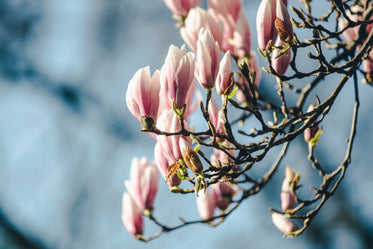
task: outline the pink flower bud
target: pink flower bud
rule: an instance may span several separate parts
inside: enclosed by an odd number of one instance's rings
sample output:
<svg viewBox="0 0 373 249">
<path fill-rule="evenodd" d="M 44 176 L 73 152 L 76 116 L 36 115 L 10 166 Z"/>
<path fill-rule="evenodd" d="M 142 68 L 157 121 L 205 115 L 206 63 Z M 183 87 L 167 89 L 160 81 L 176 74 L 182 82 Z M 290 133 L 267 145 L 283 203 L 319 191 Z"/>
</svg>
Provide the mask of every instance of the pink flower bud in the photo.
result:
<svg viewBox="0 0 373 249">
<path fill-rule="evenodd" d="M 281 191 L 281 207 L 283 211 L 286 211 L 295 207 L 297 200 L 297 199 L 294 188 L 295 188 L 297 184 L 297 180 L 293 171 L 288 165 L 286 168 L 285 174 L 285 178 L 283 181 Z"/>
<path fill-rule="evenodd" d="M 179 144 L 183 159 L 188 168 L 194 173 L 197 174 L 202 172 L 203 168 L 202 162 L 200 161 L 199 157 L 195 151 L 192 148 L 189 142 L 188 142 L 184 139 L 181 136 L 179 139 Z"/>
<path fill-rule="evenodd" d="M 282 75 L 285 73 L 290 63 L 291 55 L 291 49 L 288 49 L 285 53 L 281 54 L 284 46 L 285 45 L 279 38 L 276 42 L 275 46 L 280 48 L 277 48 L 273 51 L 271 59 L 272 59 L 272 66 L 274 70 L 275 70 L 277 74 Z"/>
<path fill-rule="evenodd" d="M 315 125 L 315 122 L 317 122 L 317 119 L 314 123 L 314 124 L 310 125 L 313 127 L 307 127 L 304 131 L 304 138 L 305 142 L 309 143 L 311 139 L 313 139 L 319 130 L 320 129 L 318 125 Z M 309 112 L 313 111 L 317 104 L 313 103 L 308 107 L 307 112 Z"/>
<path fill-rule="evenodd" d="M 210 31 L 203 28 L 201 28 L 199 34 L 199 39 L 197 43 L 197 51 L 196 55 L 197 59 L 196 66 L 196 75 L 202 87 L 207 88 L 212 88 L 215 86 L 215 82 L 219 66 L 220 58 L 220 48 L 218 43 L 214 39 Z"/>
<path fill-rule="evenodd" d="M 172 164 L 182 158 L 182 157 L 179 145 L 179 141 L 180 135 L 169 136 L 161 135 L 157 135 L 157 140 L 159 144 L 169 163 Z M 159 116 L 157 124 L 157 128 L 165 132 L 179 132 L 181 129 L 181 125 L 180 121 L 178 117 L 173 110 L 166 110 Z"/>
<path fill-rule="evenodd" d="M 264 51 L 269 41 L 275 42 L 277 35 L 277 31 L 275 27 L 276 9 L 276 0 L 262 0 L 258 8 L 256 21 L 257 29 L 258 45 L 261 50 Z"/>
<path fill-rule="evenodd" d="M 225 117 L 224 114 L 221 109 L 220 110 L 213 98 L 210 102 L 209 104 L 209 108 L 208 110 L 209 116 L 211 123 L 215 128 L 216 133 L 221 134 L 221 135 L 226 134 L 224 126 L 225 121 Z"/>
<path fill-rule="evenodd" d="M 216 12 L 227 18 L 231 17 L 234 22 L 236 22 L 242 8 L 242 0 L 208 0 L 208 6 Z"/>
<path fill-rule="evenodd" d="M 233 34 L 233 38 L 231 42 L 233 46 L 233 51 L 230 51 L 232 55 L 237 57 L 242 58 L 246 56 L 249 56 L 251 48 L 251 33 L 248 21 L 248 19 L 245 13 L 244 9 L 241 9 L 240 13 L 236 22 L 235 28 Z"/>
<path fill-rule="evenodd" d="M 192 53 L 188 52 L 187 54 L 184 44 L 181 49 L 171 44 L 165 62 L 161 70 L 160 76 L 161 86 L 161 96 L 164 102 L 168 104 L 168 106 L 172 107 L 172 102 L 174 102 L 176 108 L 182 108 L 186 102 L 186 98 L 189 90 L 194 82 L 194 76 L 195 62 Z"/>
<path fill-rule="evenodd" d="M 296 224 L 284 215 L 274 212 L 273 212 L 272 216 L 272 220 L 274 224 L 279 230 L 285 234 L 287 234 L 296 231 L 298 228 Z"/>
<path fill-rule="evenodd" d="M 216 205 L 214 194 L 214 193 L 209 187 L 206 191 L 202 190 L 199 191 L 196 201 L 197 201 L 197 208 L 200 216 L 203 220 L 207 220 L 213 217 L 214 216 L 214 212 Z"/>
<path fill-rule="evenodd" d="M 196 91 L 196 85 L 195 81 L 194 81 L 187 94 L 186 101 L 186 109 L 184 115 L 184 119 L 187 119 L 194 111 L 198 109 L 200 105 L 199 105 L 202 100 L 202 97 L 199 91 Z M 196 97 L 195 101 L 194 98 L 194 97 L 195 95 Z M 193 101 L 193 99 L 194 101 L 194 103 L 192 103 Z"/>
<path fill-rule="evenodd" d="M 143 218 L 138 208 L 135 203 L 131 198 L 129 194 L 125 192 L 123 195 L 122 200 L 122 221 L 125 227 L 132 236 L 136 237 L 136 235 L 142 235 L 143 233 Z"/>
<path fill-rule="evenodd" d="M 163 152 L 161 147 L 158 142 L 157 142 L 154 149 L 155 161 L 156 166 L 157 164 L 158 169 L 165 180 L 166 180 L 167 175 L 169 166 L 174 162 L 170 163 L 169 163 L 164 152 Z M 170 187 L 177 186 L 181 183 L 181 180 L 180 179 L 176 174 L 172 176 L 167 183 L 168 183 Z"/>
<path fill-rule="evenodd" d="M 189 10 L 197 6 L 201 3 L 202 0 L 164 0 L 164 2 L 168 8 L 172 11 L 173 14 L 184 16 L 184 17 L 187 16 Z"/>
<path fill-rule="evenodd" d="M 282 1 L 284 0 L 277 0 L 276 5 L 276 13 L 275 26 L 278 32 L 279 36 L 280 39 L 285 43 L 290 43 L 291 40 L 293 36 L 293 29 L 289 14 L 287 7 L 287 5 Z"/>
<path fill-rule="evenodd" d="M 232 184 L 224 182 L 219 182 L 215 184 L 212 187 L 214 191 L 214 195 L 216 203 L 216 207 L 223 211 L 226 210 L 226 209 L 232 201 L 232 198 L 236 192 L 236 190 Z"/>
<path fill-rule="evenodd" d="M 160 76 L 160 72 L 157 70 L 153 75 L 153 77 L 150 77 L 149 66 L 138 70 L 128 84 L 128 88 L 126 94 L 126 102 L 129 109 L 132 114 L 140 121 L 142 114 L 152 118 L 155 122 L 157 119 L 159 104 Z"/>
<path fill-rule="evenodd" d="M 189 14 L 185 20 L 185 26 L 180 29 L 181 35 L 184 41 L 192 51 L 196 52 L 197 48 L 197 44 L 199 32 L 202 27 L 210 30 L 215 40 L 220 44 L 222 39 L 221 29 L 219 25 L 215 20 L 211 14 L 207 11 L 198 7 L 190 10 Z"/>
<path fill-rule="evenodd" d="M 148 162 L 148 160 L 144 157 L 139 160 L 138 158 L 133 158 L 131 165 L 130 179 L 129 181 L 125 181 L 125 185 L 131 197 L 135 202 L 138 207 L 143 210 L 148 209 L 152 209 L 158 188 L 158 171 L 155 165 Z"/>
<path fill-rule="evenodd" d="M 219 69 L 216 81 L 216 89 L 218 94 L 220 95 L 225 94 L 229 94 L 232 89 L 232 86 L 233 82 L 231 81 L 232 69 L 231 56 L 229 51 L 227 51 L 223 57 L 219 65 Z"/>
<path fill-rule="evenodd" d="M 240 21 L 238 20 L 240 15 L 244 11 L 242 7 L 242 0 L 232 0 L 228 1 L 224 0 L 209 0 L 208 3 L 209 7 L 209 11 L 214 17 L 216 21 L 222 24 L 223 28 L 222 38 L 221 45 L 222 50 L 226 51 L 230 51 L 232 55 L 236 55 L 235 51 L 235 47 L 240 47 L 244 39 L 240 39 L 246 37 L 245 33 L 247 29 L 245 26 L 248 20 L 243 20 L 242 17 Z M 238 21 L 240 24 L 236 25 Z M 234 36 L 234 31 L 236 33 Z M 239 51 L 237 48 L 237 52 Z M 249 45 L 250 47 L 250 40 Z"/>
</svg>

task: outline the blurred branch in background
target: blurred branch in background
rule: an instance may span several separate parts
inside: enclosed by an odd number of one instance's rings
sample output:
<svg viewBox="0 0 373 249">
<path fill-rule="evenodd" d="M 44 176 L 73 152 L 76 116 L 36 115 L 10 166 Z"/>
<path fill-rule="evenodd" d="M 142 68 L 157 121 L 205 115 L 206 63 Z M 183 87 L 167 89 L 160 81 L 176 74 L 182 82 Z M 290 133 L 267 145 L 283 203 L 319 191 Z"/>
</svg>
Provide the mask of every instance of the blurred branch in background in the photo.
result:
<svg viewBox="0 0 373 249">
<path fill-rule="evenodd" d="M 25 249 L 23 248 L 32 249 L 42 249 L 46 248 L 41 241 L 43 240 L 41 239 L 35 239 L 26 237 L 21 231 L 20 233 L 19 227 L 13 224 L 0 208 L 0 248 Z"/>
</svg>

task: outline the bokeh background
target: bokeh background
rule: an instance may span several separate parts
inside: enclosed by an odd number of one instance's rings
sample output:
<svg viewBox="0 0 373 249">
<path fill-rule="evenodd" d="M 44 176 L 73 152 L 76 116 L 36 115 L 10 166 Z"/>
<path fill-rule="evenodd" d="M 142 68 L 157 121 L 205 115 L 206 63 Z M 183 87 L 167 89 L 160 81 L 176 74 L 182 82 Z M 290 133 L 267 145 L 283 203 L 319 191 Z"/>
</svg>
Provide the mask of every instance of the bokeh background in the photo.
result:
<svg viewBox="0 0 373 249">
<path fill-rule="evenodd" d="M 273 225 L 268 207 L 280 208 L 279 192 L 285 166 L 289 165 L 302 174 L 303 194 L 313 193 L 307 188 L 312 182 L 321 183 L 307 159 L 307 147 L 301 137 L 295 140 L 274 181 L 266 187 L 263 193 L 248 200 L 218 228 L 210 228 L 206 225 L 195 225 L 164 235 L 149 243 L 138 242 L 128 234 L 121 223 L 121 197 L 125 188 L 122 181 L 129 178 L 129 168 L 133 156 L 153 158 L 153 140 L 146 135 L 138 133 L 139 123 L 130 114 L 125 105 L 125 93 L 129 80 L 138 69 L 149 65 L 152 73 L 161 67 L 170 44 L 179 46 L 183 44 L 170 13 L 161 0 L 138 1 L 134 0 L 0 0 L 0 248 L 62 249 L 67 248 L 196 248 L 313 248 L 364 249 L 373 248 L 373 174 L 372 163 L 373 120 L 371 113 L 373 88 L 359 83 L 361 105 L 359 116 L 358 132 L 352 155 L 352 163 L 342 184 L 334 197 L 326 204 L 310 228 L 299 238 L 285 239 Z M 317 147 L 316 153 L 321 163 L 331 171 L 343 160 L 351 121 L 353 102 L 353 88 L 348 84 L 323 124 L 324 133 Z M 166 224 L 179 224 L 179 216 L 192 221 L 198 218 L 193 195 L 172 195 L 160 179 L 160 189 L 155 205 L 155 215 Z M 253 36 L 253 45 L 256 45 L 255 17 L 260 0 L 244 1 Z M 259 89 L 277 102 L 273 79 L 264 75 Z M 324 82 L 318 94 L 322 100 L 328 95 L 338 79 L 332 78 Z M 330 8 L 322 0 L 315 0 L 316 12 Z M 146 234 L 150 235 L 158 230 L 150 223 L 146 223 Z M 268 167 L 276 156 L 276 149 L 263 164 Z M 290 4 L 299 5 L 298 1 L 290 0 Z M 309 67 L 305 60 L 300 66 Z M 300 87 L 308 82 L 297 82 Z M 300 37 L 303 30 L 297 30 Z"/>
</svg>

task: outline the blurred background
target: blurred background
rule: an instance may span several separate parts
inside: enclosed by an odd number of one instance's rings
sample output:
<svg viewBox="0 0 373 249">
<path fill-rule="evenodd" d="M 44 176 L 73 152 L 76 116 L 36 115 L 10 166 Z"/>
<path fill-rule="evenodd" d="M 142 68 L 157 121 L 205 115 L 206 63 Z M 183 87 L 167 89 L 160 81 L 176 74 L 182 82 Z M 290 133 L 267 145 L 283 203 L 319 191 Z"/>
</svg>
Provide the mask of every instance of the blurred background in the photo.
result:
<svg viewBox="0 0 373 249">
<path fill-rule="evenodd" d="M 138 69 L 149 65 L 152 73 L 162 66 L 170 43 L 179 46 L 183 44 L 170 12 L 161 1 L 102 0 L 0 0 L 0 248 L 60 249 L 65 248 L 197 248 L 313 248 L 364 249 L 373 248 L 373 161 L 372 157 L 373 123 L 371 112 L 373 88 L 359 83 L 361 107 L 359 114 L 358 132 L 352 155 L 352 163 L 343 182 L 333 198 L 329 200 L 308 230 L 299 238 L 285 239 L 273 225 L 268 207 L 280 208 L 279 192 L 286 164 L 302 174 L 302 193 L 311 195 L 308 185 L 321 183 L 307 159 L 307 146 L 301 137 L 295 140 L 275 179 L 264 190 L 262 194 L 252 197 L 244 203 L 219 227 L 211 228 L 206 225 L 195 225 L 164 235 L 149 243 L 139 242 L 130 236 L 121 224 L 121 199 L 124 188 L 123 181 L 129 178 L 131 158 L 145 156 L 152 160 L 154 142 L 148 135 L 138 133 L 140 126 L 125 105 L 125 93 L 129 80 Z M 344 90 L 323 124 L 324 131 L 316 150 L 320 162 L 329 170 L 335 169 L 343 159 L 351 122 L 353 103 L 353 89 L 350 84 Z M 198 218 L 193 195 L 172 195 L 160 179 L 160 188 L 155 204 L 155 214 L 164 224 L 179 225 L 179 216 L 191 221 Z M 244 2 L 252 31 L 254 45 L 256 45 L 255 19 L 260 0 Z M 273 89 L 273 79 L 264 75 L 259 89 L 277 102 L 278 97 Z M 330 78 L 317 93 L 322 100 L 328 95 L 338 79 Z M 150 235 L 158 230 L 153 224 L 146 223 L 145 234 Z M 269 166 L 279 151 L 274 150 L 263 164 Z M 319 10 L 330 8 L 322 1 L 314 1 Z M 290 4 L 299 5 L 298 1 L 290 0 Z M 306 82 L 299 81 L 297 86 L 302 87 Z M 309 66 L 304 62 L 300 66 Z"/>
</svg>

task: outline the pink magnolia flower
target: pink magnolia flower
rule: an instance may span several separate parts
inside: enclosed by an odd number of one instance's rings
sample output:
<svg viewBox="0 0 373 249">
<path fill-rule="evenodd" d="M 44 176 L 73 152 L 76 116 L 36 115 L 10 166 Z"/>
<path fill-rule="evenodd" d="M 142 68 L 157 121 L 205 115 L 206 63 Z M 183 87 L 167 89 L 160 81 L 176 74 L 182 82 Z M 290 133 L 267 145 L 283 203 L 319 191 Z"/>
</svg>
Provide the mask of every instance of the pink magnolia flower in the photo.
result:
<svg viewBox="0 0 373 249">
<path fill-rule="evenodd" d="M 230 50 L 230 51 L 232 55 L 237 57 L 242 58 L 249 55 L 250 54 L 251 46 L 251 33 L 248 21 L 248 19 L 243 8 L 242 8 L 239 15 L 235 25 L 235 28 L 233 32 L 233 39 L 231 40 L 232 46 L 232 50 Z"/>
<path fill-rule="evenodd" d="M 165 180 L 166 180 L 167 172 L 167 171 L 169 167 L 173 162 L 171 164 L 167 159 L 165 153 L 163 152 L 161 147 L 159 143 L 157 142 L 154 149 L 155 160 L 156 166 L 157 164 L 158 169 Z M 177 186 L 181 183 L 181 181 L 179 177 L 175 174 L 169 179 L 168 183 L 170 187 Z"/>
<path fill-rule="evenodd" d="M 249 62 L 249 67 L 252 71 L 256 72 L 255 84 L 258 89 L 260 82 L 262 73 L 261 69 L 259 65 L 258 58 L 255 51 L 252 50 L 250 53 Z"/>
<path fill-rule="evenodd" d="M 185 26 L 180 29 L 181 35 L 184 41 L 192 51 L 197 52 L 197 44 L 199 32 L 202 27 L 210 30 L 215 40 L 220 44 L 222 39 L 221 28 L 218 22 L 214 18 L 211 13 L 198 7 L 190 10 L 189 14 L 185 20 Z"/>
<path fill-rule="evenodd" d="M 294 188 L 297 184 L 297 180 L 295 175 L 292 169 L 288 166 L 286 168 L 285 174 L 285 178 L 283 181 L 281 191 L 281 207 L 283 211 L 286 211 L 295 207 L 297 200 L 296 194 Z"/>
<path fill-rule="evenodd" d="M 214 193 L 215 202 L 216 207 L 223 211 L 227 208 L 232 201 L 232 198 L 236 192 L 236 188 L 230 183 L 222 182 L 218 182 L 212 186 Z"/>
<path fill-rule="evenodd" d="M 164 0 L 164 2 L 168 8 L 172 11 L 173 14 L 184 16 L 184 17 L 187 16 L 189 10 L 197 6 L 201 3 L 202 0 Z"/>
<path fill-rule="evenodd" d="M 128 88 L 126 94 L 126 102 L 129 109 L 132 114 L 140 121 L 142 115 L 150 116 L 155 122 L 157 119 L 159 104 L 160 76 L 160 73 L 157 69 L 151 78 L 150 75 L 149 66 L 138 70 L 128 84 Z"/>
<path fill-rule="evenodd" d="M 285 73 L 290 63 L 291 55 L 291 49 L 289 49 L 284 53 L 281 56 L 282 49 L 285 44 L 279 39 L 276 42 L 275 46 L 280 48 L 277 48 L 273 51 L 271 59 L 272 59 L 272 66 L 274 70 L 275 70 L 277 74 L 282 75 Z"/>
<path fill-rule="evenodd" d="M 251 40 L 247 41 L 246 33 L 250 33 L 247 22 L 247 18 L 243 17 L 244 13 L 244 9 L 242 7 L 242 0 L 209 0 L 208 3 L 209 8 L 208 11 L 210 12 L 217 22 L 221 23 L 223 27 L 222 32 L 222 40 L 220 44 L 223 51 L 230 51 L 232 55 L 238 56 L 234 50 L 238 47 L 242 47 L 242 43 L 243 45 L 246 40 L 250 46 Z"/>
<path fill-rule="evenodd" d="M 163 99 L 163 102 L 167 104 L 171 110 L 173 101 L 176 108 L 182 108 L 186 102 L 187 96 L 190 89 L 194 83 L 194 78 L 195 62 L 191 52 L 186 52 L 185 44 L 179 49 L 177 46 L 171 45 L 168 52 L 165 62 L 161 70 L 160 77 L 161 87 L 160 94 Z"/>
<path fill-rule="evenodd" d="M 275 27 L 276 9 L 276 0 L 262 0 L 259 6 L 257 13 L 256 23 L 257 31 L 258 45 L 261 50 L 264 51 L 269 41 L 275 42 L 277 35 L 277 31 Z"/>
<path fill-rule="evenodd" d="M 281 231 L 286 234 L 297 230 L 298 228 L 296 224 L 284 215 L 274 212 L 273 212 L 272 216 L 272 220 L 275 226 Z"/>
<path fill-rule="evenodd" d="M 221 15 L 226 17 L 230 16 L 233 20 L 235 23 L 237 20 L 239 15 L 242 8 L 242 0 L 208 0 L 208 4 L 209 8 L 213 9 L 215 12 L 221 14 Z"/>
<path fill-rule="evenodd" d="M 232 86 L 231 77 L 232 73 L 232 69 L 231 56 L 229 51 L 227 51 L 223 57 L 219 65 L 219 69 L 216 81 L 216 89 L 218 94 L 220 95 L 225 94 L 229 94 L 232 89 L 231 86 Z"/>
<path fill-rule="evenodd" d="M 129 193 L 136 204 L 141 210 L 152 209 L 158 188 L 158 171 L 155 165 L 151 163 L 149 163 L 147 159 L 144 157 L 139 160 L 138 158 L 133 158 L 131 165 L 130 177 L 130 181 L 125 181 L 125 185 Z"/>
<path fill-rule="evenodd" d="M 123 195 L 122 200 L 122 221 L 125 227 L 132 236 L 136 237 L 136 235 L 142 235 L 143 233 L 143 218 L 138 207 L 137 207 L 135 203 L 131 198 L 129 194 L 125 192 Z"/>
<path fill-rule="evenodd" d="M 183 136 L 179 135 L 167 136 L 163 135 L 157 135 L 157 140 L 170 165 L 182 158 L 182 155 L 180 149 L 179 142 L 179 138 Z M 181 129 L 181 125 L 180 121 L 178 117 L 173 110 L 166 110 L 159 116 L 157 124 L 157 128 L 165 132 L 179 132 Z M 191 138 L 184 138 L 190 143 L 191 143 Z M 187 122 L 184 127 L 188 128 Z"/>
<path fill-rule="evenodd" d="M 206 193 L 204 190 L 200 190 L 196 199 L 198 212 L 200 216 L 203 220 L 207 220 L 213 217 L 214 216 L 214 212 L 216 205 L 214 194 L 214 193 L 211 188 L 207 188 Z"/>
<path fill-rule="evenodd" d="M 305 142 L 309 143 L 311 139 L 315 137 L 315 136 L 319 130 L 319 126 L 318 125 L 314 125 L 311 127 L 307 127 L 304 131 L 304 138 Z M 307 112 L 309 112 L 313 111 L 317 104 L 313 103 L 308 107 Z"/>
<path fill-rule="evenodd" d="M 210 30 L 205 29 L 201 27 L 199 34 L 199 38 L 197 44 L 197 51 L 196 55 L 197 59 L 196 66 L 196 75 L 202 87 L 207 88 L 212 88 L 215 86 L 215 82 L 218 71 L 220 59 L 220 48 L 218 42 L 216 42 L 211 33 Z"/>
<path fill-rule="evenodd" d="M 193 112 L 199 108 L 200 101 L 202 101 L 202 97 L 200 91 L 196 91 L 196 84 L 194 80 L 187 94 L 186 101 L 186 109 L 184 115 L 184 119 L 187 119 Z M 195 97 L 196 97 L 194 101 L 193 103 L 194 96 Z"/>
<path fill-rule="evenodd" d="M 232 42 L 233 38 L 233 34 L 235 29 L 236 23 L 232 16 L 230 15 L 224 15 L 215 11 L 215 10 L 211 8 L 207 10 L 213 17 L 216 22 L 219 23 L 219 27 L 221 27 L 221 34 L 222 38 L 220 43 L 219 44 L 222 51 L 233 51 L 234 49 Z"/>
<path fill-rule="evenodd" d="M 222 39 L 221 46 L 222 50 L 226 51 L 230 51 L 231 55 L 241 58 L 249 54 L 251 47 L 251 33 L 248 21 L 244 8 L 243 9 L 241 1 L 211 0 L 213 1 L 209 1 L 209 11 L 214 17 L 216 21 L 222 23 L 223 29 Z"/>
<path fill-rule="evenodd" d="M 224 113 L 219 108 L 213 98 L 212 98 L 209 104 L 209 106 L 208 111 L 211 124 L 215 127 L 215 129 L 216 133 L 221 134 L 221 135 L 226 134 L 224 127 L 225 119 Z"/>
</svg>

